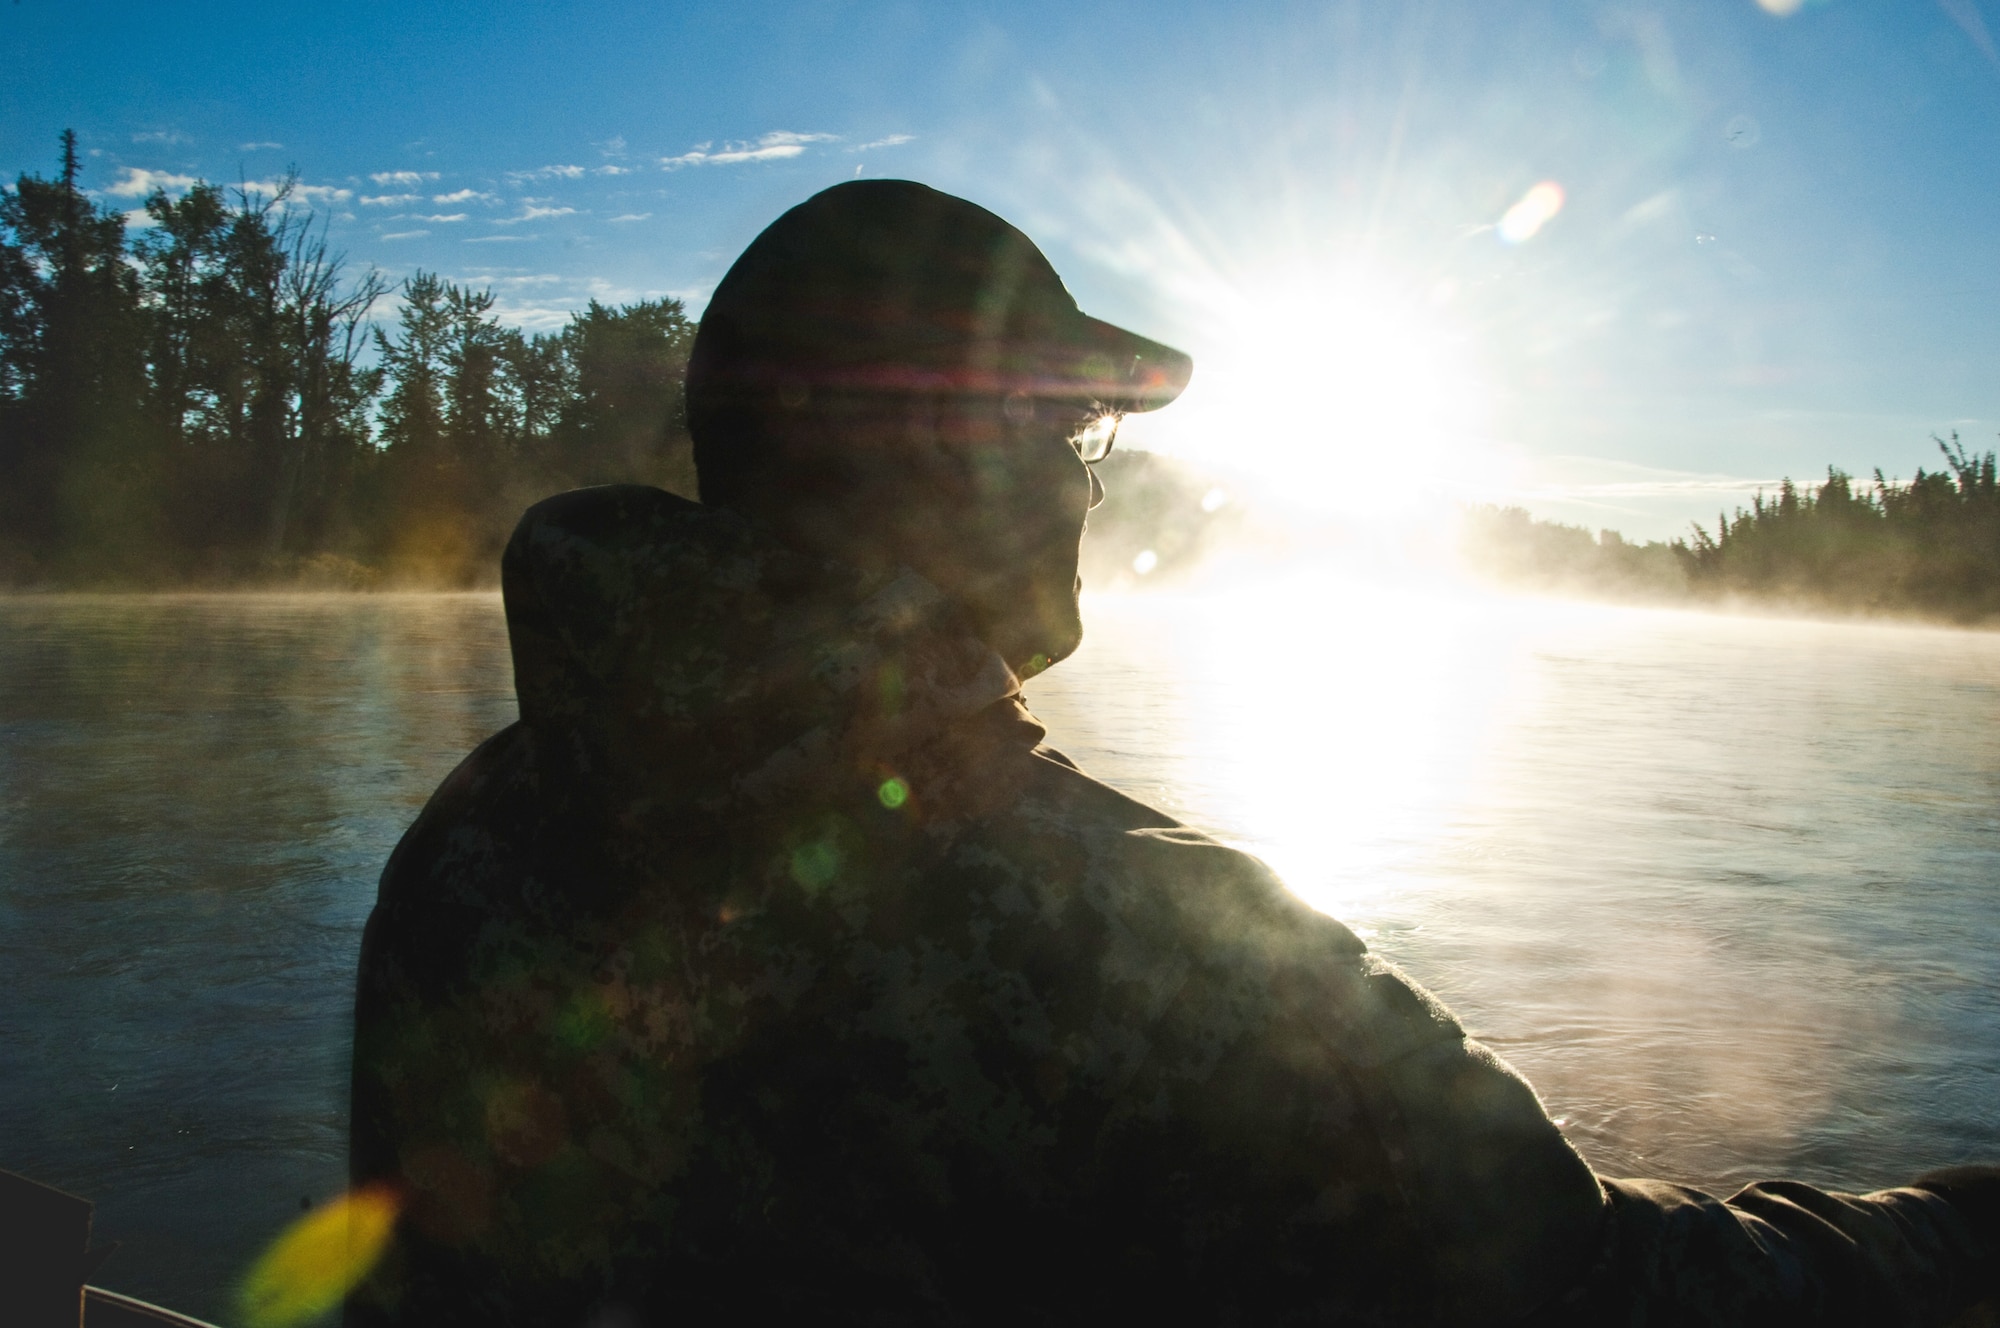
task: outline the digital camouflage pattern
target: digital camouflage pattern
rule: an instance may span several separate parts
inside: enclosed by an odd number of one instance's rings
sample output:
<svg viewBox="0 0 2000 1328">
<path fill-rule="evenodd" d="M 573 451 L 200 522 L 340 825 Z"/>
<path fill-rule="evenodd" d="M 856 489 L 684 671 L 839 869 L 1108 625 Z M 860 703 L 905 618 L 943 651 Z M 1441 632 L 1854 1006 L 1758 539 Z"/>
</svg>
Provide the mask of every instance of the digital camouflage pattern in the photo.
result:
<svg viewBox="0 0 2000 1328">
<path fill-rule="evenodd" d="M 349 1325 L 707 1324 L 730 1320 L 890 1324 L 1031 1323 L 1833 1322 L 1845 1308 L 1891 1310 L 1866 1322 L 1936 1323 L 1962 1300 L 1969 1239 L 1942 1200 L 1911 1190 L 1855 1201 L 1793 1187 L 1730 1208 L 1688 1190 L 1594 1179 L 1522 1082 L 1431 998 L 1336 922 L 1300 904 L 1265 867 L 1090 779 L 1044 744 L 1014 676 L 935 590 L 911 573 L 874 578 L 778 548 L 742 518 L 622 485 L 551 498 L 524 517 L 502 568 L 522 719 L 483 744 L 447 779 L 391 858 L 364 942 L 357 1011 L 352 1162 L 356 1181 L 394 1180 L 410 1202 L 389 1257 L 347 1307 Z"/>
</svg>

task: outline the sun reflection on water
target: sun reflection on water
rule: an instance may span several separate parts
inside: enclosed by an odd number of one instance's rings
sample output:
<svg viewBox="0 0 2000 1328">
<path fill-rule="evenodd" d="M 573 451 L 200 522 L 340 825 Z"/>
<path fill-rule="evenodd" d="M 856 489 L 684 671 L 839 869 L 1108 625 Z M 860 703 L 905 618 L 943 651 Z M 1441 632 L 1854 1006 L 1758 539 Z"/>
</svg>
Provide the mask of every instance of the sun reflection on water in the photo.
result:
<svg viewBox="0 0 2000 1328">
<path fill-rule="evenodd" d="M 1120 679 L 1089 687 L 1097 714 L 1077 714 L 1077 695 L 1058 681 L 1036 687 L 1031 699 L 1059 742 L 1073 733 L 1090 734 L 1072 754 L 1095 773 L 1128 788 L 1135 779 L 1160 805 L 1268 861 L 1305 900 L 1350 922 L 1365 921 L 1426 857 L 1487 780 L 1485 733 L 1518 712 L 1535 682 L 1523 663 L 1533 645 L 1566 622 L 1600 621 L 1620 611 L 1579 604 L 1508 602 L 1440 586 L 1420 590 L 1303 574 L 1252 586 L 1088 601 L 1085 614 L 1115 645 L 1082 651 L 1064 670 L 1125 672 L 1136 694 L 1123 740 L 1104 744 L 1121 719 L 1101 712 Z"/>
<path fill-rule="evenodd" d="M 2000 635 L 1767 620 L 1489 596 L 1440 584 L 1374 584 L 1320 570 L 1194 591 L 1087 599 L 1085 648 L 1028 689 L 1053 741 L 1094 775 L 1268 861 L 1304 900 L 1338 917 L 1453 1006 L 1468 1029 L 1523 1070 L 1588 1159 L 1608 1175 L 1658 1175 L 1717 1186 L 1785 1173 L 1850 1189 L 1897 1183 L 2000 1133 L 2000 1063 L 1989 1054 L 2000 1031 L 2000 931 L 1989 901 L 2000 826 L 1990 815 L 2000 775 Z"/>
</svg>

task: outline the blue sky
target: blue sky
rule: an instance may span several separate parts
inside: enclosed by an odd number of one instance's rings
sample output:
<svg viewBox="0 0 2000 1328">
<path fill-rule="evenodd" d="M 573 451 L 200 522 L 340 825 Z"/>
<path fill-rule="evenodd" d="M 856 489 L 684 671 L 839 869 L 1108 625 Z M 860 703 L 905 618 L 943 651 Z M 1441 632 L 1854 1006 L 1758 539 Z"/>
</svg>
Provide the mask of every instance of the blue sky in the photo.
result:
<svg viewBox="0 0 2000 1328">
<path fill-rule="evenodd" d="M 1930 433 L 1957 429 L 1983 447 L 2000 427 L 2000 7 L 1990 0 L 1865 4 L 1857 0 L 1671 3 L 959 4 L 350 4 L 338 7 L 21 0 L 0 7 L 0 172 L 52 171 L 59 130 L 81 134 L 90 188 L 125 208 L 147 182 L 271 180 L 293 165 L 351 262 L 402 277 L 419 266 L 495 290 L 510 320 L 547 328 L 587 300 L 675 294 L 695 312 L 732 257 L 773 216 L 817 189 L 860 173 L 917 178 L 995 208 L 1039 240 L 1087 309 L 1190 349 L 1199 367 L 1186 401 L 1135 430 L 1137 441 L 1362 506 L 1424 491 L 1521 501 L 1540 513 L 1644 535 L 1671 535 L 1776 476 L 1931 463 Z M 1539 183 L 1559 186 L 1561 209 L 1512 244 L 1496 224 Z"/>
</svg>

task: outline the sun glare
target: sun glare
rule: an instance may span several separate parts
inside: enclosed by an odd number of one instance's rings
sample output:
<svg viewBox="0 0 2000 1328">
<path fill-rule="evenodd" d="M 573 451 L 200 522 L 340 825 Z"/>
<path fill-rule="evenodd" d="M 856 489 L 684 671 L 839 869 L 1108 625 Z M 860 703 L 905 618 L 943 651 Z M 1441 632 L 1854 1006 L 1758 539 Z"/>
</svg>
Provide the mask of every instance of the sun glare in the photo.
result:
<svg viewBox="0 0 2000 1328">
<path fill-rule="evenodd" d="M 1195 380 L 1181 403 L 1158 420 L 1163 449 L 1260 479 L 1287 500 L 1352 521 L 1402 523 L 1453 498 L 1492 488 L 1501 459 L 1485 439 L 1485 394 L 1469 340 L 1451 321 L 1452 286 L 1393 280 L 1384 273 L 1355 269 L 1333 273 L 1280 275 L 1258 288 L 1235 293 L 1214 343 L 1198 356 Z"/>
</svg>

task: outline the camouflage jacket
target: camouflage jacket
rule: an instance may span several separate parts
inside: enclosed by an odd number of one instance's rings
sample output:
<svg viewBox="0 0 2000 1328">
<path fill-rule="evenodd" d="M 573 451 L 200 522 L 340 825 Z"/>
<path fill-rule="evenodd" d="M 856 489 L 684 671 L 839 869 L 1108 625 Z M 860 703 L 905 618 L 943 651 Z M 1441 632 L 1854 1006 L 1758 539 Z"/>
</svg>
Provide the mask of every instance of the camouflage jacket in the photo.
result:
<svg viewBox="0 0 2000 1328">
<path fill-rule="evenodd" d="M 871 577 L 778 548 L 745 521 L 649 489 L 615 486 L 552 498 L 524 517 L 502 567 L 522 719 L 476 750 L 444 783 L 390 860 L 364 943 L 357 1012 L 352 1130 L 356 1181 L 393 1180 L 410 1202 L 388 1257 L 348 1305 L 349 1324 L 703 1324 L 785 1312 L 811 1323 L 1505 1323 L 1534 1314 L 1605 1314 L 1606 1285 L 1639 1282 L 1681 1296 L 1670 1193 L 1601 1187 L 1517 1076 L 1342 925 L 1300 904 L 1264 866 L 1089 778 L 1045 744 L 1007 666 L 914 574 Z M 1746 1306 L 1805 1292 L 1762 1265 L 1722 1279 Z M 1627 1296 L 1615 1318 L 1676 1320 Z"/>
</svg>

